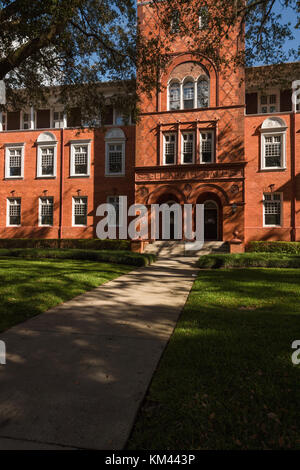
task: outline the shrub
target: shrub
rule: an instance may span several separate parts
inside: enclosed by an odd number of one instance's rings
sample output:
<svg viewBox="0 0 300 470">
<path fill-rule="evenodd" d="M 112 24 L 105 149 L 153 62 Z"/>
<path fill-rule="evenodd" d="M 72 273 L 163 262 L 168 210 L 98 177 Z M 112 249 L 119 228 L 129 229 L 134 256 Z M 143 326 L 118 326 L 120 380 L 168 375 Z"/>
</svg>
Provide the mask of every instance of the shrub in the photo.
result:
<svg viewBox="0 0 300 470">
<path fill-rule="evenodd" d="M 62 259 L 85 260 L 100 262 L 107 262 L 117 264 L 121 264 L 140 267 L 145 266 L 155 261 L 155 255 L 149 254 L 140 254 L 127 251 L 119 251 L 115 250 L 111 251 L 91 250 L 69 249 L 46 249 L 28 248 L 22 249 L 18 248 L 16 249 L 0 249 L 0 258 L 7 257 L 12 257 L 28 259 Z"/>
<path fill-rule="evenodd" d="M 115 250 L 130 251 L 130 241 L 126 240 L 111 240 L 89 239 L 28 239 L 23 239 L 13 238 L 11 239 L 0 239 L 0 248 L 10 249 L 19 248 L 27 248 L 46 249 L 50 248 L 55 249 L 74 249 L 97 250 Z"/>
<path fill-rule="evenodd" d="M 273 253 L 246 253 L 244 254 L 219 254 L 205 255 L 200 257 L 197 263 L 197 267 L 204 269 L 233 268 L 248 268 L 253 267 L 276 268 L 300 268 L 300 255 L 279 254 Z"/>
<path fill-rule="evenodd" d="M 300 254 L 300 242 L 273 241 L 252 241 L 247 245 L 246 250 L 248 252 L 254 252 L 277 253 L 296 254 Z"/>
</svg>

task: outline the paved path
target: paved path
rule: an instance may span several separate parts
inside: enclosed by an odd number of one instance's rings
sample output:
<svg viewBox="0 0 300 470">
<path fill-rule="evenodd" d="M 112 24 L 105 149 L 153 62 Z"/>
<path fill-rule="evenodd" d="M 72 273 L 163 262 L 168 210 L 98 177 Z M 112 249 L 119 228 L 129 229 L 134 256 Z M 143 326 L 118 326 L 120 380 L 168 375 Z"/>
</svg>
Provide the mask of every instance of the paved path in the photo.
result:
<svg viewBox="0 0 300 470">
<path fill-rule="evenodd" d="M 195 259 L 179 258 L 170 260 L 161 259 L 152 266 L 136 270 L 29 320 L 0 335 L 0 339 L 5 340 L 7 351 L 7 365 L 0 365 L 0 449 L 42 449 L 75 448 L 118 450 L 124 448 L 140 405 L 161 356 L 185 303 L 197 271 L 194 265 Z"/>
</svg>

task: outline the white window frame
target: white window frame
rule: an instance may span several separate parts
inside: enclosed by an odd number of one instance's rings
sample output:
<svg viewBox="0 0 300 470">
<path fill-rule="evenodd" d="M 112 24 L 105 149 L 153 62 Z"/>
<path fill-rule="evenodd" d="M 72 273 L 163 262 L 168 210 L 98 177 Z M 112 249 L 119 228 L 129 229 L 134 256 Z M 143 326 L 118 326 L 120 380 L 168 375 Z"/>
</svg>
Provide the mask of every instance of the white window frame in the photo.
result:
<svg viewBox="0 0 300 470">
<path fill-rule="evenodd" d="M 87 139 L 89 140 L 78 140 L 70 141 L 70 177 L 89 177 L 90 175 L 91 159 L 91 139 Z M 86 146 L 87 148 L 87 173 L 77 174 L 75 172 L 75 150 L 76 146 Z"/>
<path fill-rule="evenodd" d="M 181 164 L 184 165 L 190 165 L 195 163 L 195 148 L 196 144 L 195 139 L 195 131 L 182 131 L 181 134 Z M 193 153 L 192 162 L 184 162 L 184 135 L 193 135 Z"/>
<path fill-rule="evenodd" d="M 175 112 L 181 109 L 182 109 L 182 82 L 181 84 L 179 80 L 174 80 L 172 79 L 169 84 L 168 87 L 168 100 L 167 107 L 168 111 L 173 111 Z M 171 106 L 171 94 L 170 90 L 173 85 L 178 85 L 179 91 L 179 108 L 175 109 L 172 109 Z"/>
<path fill-rule="evenodd" d="M 272 131 L 272 129 L 266 130 L 268 129 L 263 129 L 261 135 L 261 170 L 269 171 L 280 170 L 286 169 L 286 130 L 280 131 Z M 265 141 L 266 137 L 274 137 L 277 136 L 281 136 L 281 165 L 279 166 L 270 167 L 266 166 L 265 150 L 266 146 L 265 147 L 266 142 Z"/>
<path fill-rule="evenodd" d="M 24 130 L 30 130 L 32 127 L 32 116 L 31 109 L 26 110 L 22 111 L 21 112 L 21 129 Z M 24 116 L 26 113 L 29 117 L 29 120 L 27 121 L 28 125 L 29 126 L 25 128 Z"/>
<path fill-rule="evenodd" d="M 258 94 L 258 104 L 259 114 L 274 114 L 280 112 L 280 91 L 276 89 L 270 89 L 272 90 L 260 91 Z M 276 98 L 276 104 L 270 104 L 270 96 L 275 94 Z M 267 104 L 261 104 L 261 97 L 263 96 L 267 96 Z M 272 106 L 276 107 L 275 111 L 269 111 Z M 265 106 L 267 108 L 267 112 L 263 112 L 262 110 Z"/>
<path fill-rule="evenodd" d="M 5 179 L 23 179 L 24 177 L 24 163 L 25 147 L 25 143 L 9 143 L 5 144 Z M 15 150 L 17 149 L 21 149 L 21 175 L 15 176 L 10 176 L 10 165 L 9 167 L 10 159 L 10 150 Z"/>
<path fill-rule="evenodd" d="M 22 202 L 20 197 L 10 197 L 12 198 L 7 198 L 7 209 L 6 226 L 9 227 L 19 227 L 21 226 L 22 218 Z M 10 202 L 15 200 L 19 200 L 21 202 L 19 203 L 20 209 L 20 224 L 10 224 Z"/>
<path fill-rule="evenodd" d="M 106 149 L 105 162 L 105 176 L 115 177 L 124 176 L 125 176 L 125 141 L 123 140 L 110 140 L 112 141 L 107 140 L 105 144 Z M 113 173 L 109 172 L 109 154 L 110 150 L 109 149 L 109 145 L 121 145 L 122 149 L 121 150 L 122 153 L 121 158 L 122 169 L 121 172 L 117 173 Z"/>
<path fill-rule="evenodd" d="M 263 227 L 269 228 L 272 227 L 282 227 L 283 225 L 283 193 L 276 192 L 272 193 L 271 192 L 269 193 L 263 193 Z M 280 201 L 276 200 L 276 201 L 273 200 L 269 201 L 270 202 L 276 202 L 280 204 L 280 224 L 278 225 L 270 224 L 270 225 L 265 223 L 265 215 L 265 202 L 268 202 L 268 201 L 265 201 L 265 194 L 272 195 L 272 199 L 274 195 L 280 195 Z"/>
<path fill-rule="evenodd" d="M 41 227 L 53 227 L 54 223 L 54 197 L 50 196 L 51 197 L 47 196 L 43 197 L 40 197 L 39 200 L 39 210 L 38 225 Z M 43 207 L 42 201 L 47 199 L 52 200 L 52 224 L 42 224 L 42 205 Z"/>
<path fill-rule="evenodd" d="M 168 166 L 177 164 L 177 134 L 173 132 L 167 132 L 163 134 L 163 165 Z M 167 163 L 166 160 L 166 154 L 165 149 L 166 151 L 166 137 L 168 136 L 175 136 L 175 143 L 174 158 L 174 162 L 172 163 Z"/>
<path fill-rule="evenodd" d="M 48 178 L 56 178 L 57 172 L 57 142 L 52 141 L 54 142 L 48 141 L 50 142 L 37 142 L 37 170 L 36 177 L 41 179 Z M 52 148 L 54 149 L 53 156 L 54 160 L 53 169 L 53 174 L 51 175 L 43 175 L 42 172 L 42 165 L 41 167 L 42 159 L 42 149 L 44 149 L 45 148 Z"/>
<path fill-rule="evenodd" d="M 199 149 L 200 161 L 201 164 L 208 164 L 215 163 L 215 138 L 214 133 L 213 131 L 203 130 L 200 129 L 199 143 L 200 147 Z M 203 157 L 202 142 L 202 134 L 210 134 L 211 136 L 211 141 L 212 149 L 211 156 L 211 160 L 212 161 L 208 162 L 203 161 Z"/>
<path fill-rule="evenodd" d="M 50 127 L 54 129 L 62 129 L 66 127 L 67 127 L 67 117 L 65 112 L 63 108 L 51 108 L 50 123 Z M 62 119 L 60 122 L 63 124 L 58 127 L 55 126 L 54 113 L 57 113 L 55 112 L 62 113 Z"/>
<path fill-rule="evenodd" d="M 72 227 L 86 227 L 88 226 L 87 222 L 88 214 L 88 197 L 86 196 L 73 196 L 72 199 Z M 86 201 L 86 224 L 75 224 L 75 200 L 77 199 L 85 199 Z"/>
</svg>

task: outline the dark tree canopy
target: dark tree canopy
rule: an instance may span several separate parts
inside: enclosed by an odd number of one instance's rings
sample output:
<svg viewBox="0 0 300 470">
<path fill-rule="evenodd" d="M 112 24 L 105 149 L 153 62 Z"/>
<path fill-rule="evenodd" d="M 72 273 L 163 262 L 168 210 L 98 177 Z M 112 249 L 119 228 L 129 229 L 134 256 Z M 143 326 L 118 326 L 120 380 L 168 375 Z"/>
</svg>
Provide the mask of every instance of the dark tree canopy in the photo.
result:
<svg viewBox="0 0 300 470">
<path fill-rule="evenodd" d="M 26 89 L 26 100 L 36 101 L 45 98 L 41 85 L 56 86 L 62 102 L 67 106 L 70 101 L 84 104 L 87 114 L 92 114 L 103 105 L 103 97 L 98 86 L 99 82 L 110 81 L 119 83 L 124 107 L 136 101 L 135 84 L 135 71 L 138 66 L 143 91 L 151 91 L 157 84 L 157 79 L 166 62 L 175 37 L 179 34 L 187 37 L 190 50 L 211 57 L 216 64 L 226 65 L 227 58 L 220 54 L 224 42 L 234 29 L 239 31 L 239 39 L 242 45 L 246 34 L 246 48 L 241 47 L 230 59 L 236 66 L 261 62 L 268 64 L 296 60 L 300 50 L 284 52 L 282 44 L 293 37 L 293 26 L 284 22 L 284 14 L 287 8 L 292 8 L 299 23 L 300 2 L 296 0 L 280 0 L 282 8 L 281 15 L 275 13 L 276 0 L 214 0 L 212 9 L 210 0 L 178 0 L 152 1 L 152 11 L 158 25 L 147 38 L 141 34 L 142 30 L 137 27 L 136 0 L 2 0 L 0 4 L 0 80 L 5 79 L 9 101 L 22 107 L 22 94 L 14 90 Z M 202 17 L 201 33 L 199 36 L 199 13 Z"/>
</svg>

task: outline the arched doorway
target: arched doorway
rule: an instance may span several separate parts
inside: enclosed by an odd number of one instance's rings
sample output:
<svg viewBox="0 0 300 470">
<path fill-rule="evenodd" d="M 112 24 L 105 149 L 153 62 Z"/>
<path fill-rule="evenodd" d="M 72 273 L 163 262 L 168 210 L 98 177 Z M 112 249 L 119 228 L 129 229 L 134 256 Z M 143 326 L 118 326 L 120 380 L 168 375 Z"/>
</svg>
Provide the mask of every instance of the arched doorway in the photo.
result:
<svg viewBox="0 0 300 470">
<path fill-rule="evenodd" d="M 163 230 L 162 231 L 163 224 L 162 217 L 162 213 L 159 214 L 159 239 L 162 240 L 178 240 L 177 236 L 175 236 L 177 232 L 176 230 L 175 223 L 176 222 L 174 212 L 170 211 L 170 238 L 168 238 L 164 237 Z M 159 198 L 156 203 L 160 205 L 165 204 L 171 207 L 175 204 L 180 204 L 178 199 L 174 194 L 170 193 L 166 193 L 159 197 Z"/>
<path fill-rule="evenodd" d="M 217 203 L 212 200 L 208 200 L 210 201 L 205 201 L 204 206 L 204 237 L 206 241 L 212 241 L 219 240 L 219 209 Z"/>
<path fill-rule="evenodd" d="M 216 194 L 211 192 L 207 192 L 200 195 L 197 200 L 197 204 L 204 204 L 204 237 L 205 241 L 221 241 L 223 236 L 222 231 L 223 225 L 223 221 L 222 204 L 219 198 Z"/>
</svg>

